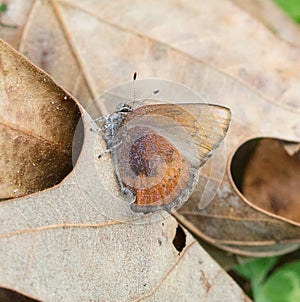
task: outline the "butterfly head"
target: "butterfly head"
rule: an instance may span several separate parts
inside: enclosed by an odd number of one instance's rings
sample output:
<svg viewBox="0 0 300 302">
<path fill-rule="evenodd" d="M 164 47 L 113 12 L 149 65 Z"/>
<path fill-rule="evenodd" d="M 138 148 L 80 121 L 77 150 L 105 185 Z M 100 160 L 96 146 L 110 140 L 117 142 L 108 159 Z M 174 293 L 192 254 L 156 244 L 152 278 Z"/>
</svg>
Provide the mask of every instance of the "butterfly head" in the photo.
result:
<svg viewBox="0 0 300 302">
<path fill-rule="evenodd" d="M 133 111 L 133 108 L 129 105 L 125 103 L 121 103 L 121 105 L 120 103 L 116 109 L 115 113 L 126 115 L 128 113 Z"/>
</svg>

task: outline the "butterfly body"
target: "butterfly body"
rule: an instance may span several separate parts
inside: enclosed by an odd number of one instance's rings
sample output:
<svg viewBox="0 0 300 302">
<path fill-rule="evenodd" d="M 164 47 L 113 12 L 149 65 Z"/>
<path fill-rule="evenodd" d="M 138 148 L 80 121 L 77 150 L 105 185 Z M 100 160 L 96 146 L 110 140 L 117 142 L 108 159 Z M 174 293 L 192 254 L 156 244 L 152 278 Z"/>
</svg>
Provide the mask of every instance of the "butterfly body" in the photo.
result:
<svg viewBox="0 0 300 302">
<path fill-rule="evenodd" d="M 116 143 L 114 139 L 117 132 L 119 128 L 123 123 L 124 119 L 124 116 L 131 112 L 132 112 L 132 107 L 124 103 L 121 103 L 112 114 L 108 115 L 105 119 L 104 130 L 104 137 L 106 141 L 108 149 L 112 148 L 115 143 Z"/>
</svg>

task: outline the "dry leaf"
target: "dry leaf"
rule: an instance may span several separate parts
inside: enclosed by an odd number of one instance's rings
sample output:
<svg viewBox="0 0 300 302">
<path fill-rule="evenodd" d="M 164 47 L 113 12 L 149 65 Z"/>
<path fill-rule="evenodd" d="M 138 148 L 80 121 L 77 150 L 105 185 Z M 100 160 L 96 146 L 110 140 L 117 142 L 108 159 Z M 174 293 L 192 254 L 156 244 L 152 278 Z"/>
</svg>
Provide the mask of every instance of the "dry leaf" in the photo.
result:
<svg viewBox="0 0 300 302">
<path fill-rule="evenodd" d="M 15 52 L 5 43 L 1 42 L 0 47 L 0 66 L 1 82 L 0 96 L 1 100 L 0 113 L 0 146 L 2 153 L 0 160 L 0 199 L 16 197 L 32 193 L 53 186 L 63 179 L 72 170 L 72 148 L 73 134 L 80 117 L 80 113 L 78 107 L 71 97 L 63 90 L 55 85 L 50 78 L 41 71 L 34 67 L 24 58 Z"/>
<path fill-rule="evenodd" d="M 300 174 L 300 160 L 289 155 L 284 149 L 282 145 L 279 141 L 268 139 L 263 139 L 258 142 L 245 169 L 243 183 L 242 191 L 246 198 L 257 207 L 277 216 L 286 218 L 287 220 L 300 223 L 300 211 L 299 204 L 300 188 L 299 184 Z"/>
<path fill-rule="evenodd" d="M 215 157 L 215 165 L 222 164 L 222 155 L 227 158 L 247 140 L 260 136 L 271 136 L 293 141 L 299 141 L 299 127 L 297 122 L 299 113 L 299 51 L 279 39 L 268 30 L 259 22 L 227 0 L 194 3 L 166 1 L 148 3 L 116 1 L 105 5 L 98 1 L 32 1 L 16 13 L 13 8 L 16 2 L 12 1 L 4 18 L 5 22 L 20 25 L 17 29 L 6 29 L 1 32 L 1 36 L 14 45 L 40 66 L 50 73 L 65 88 L 80 99 L 94 113 L 88 103 L 89 99 L 96 99 L 105 89 L 129 79 L 135 69 L 143 78 L 156 77 L 177 81 L 192 88 L 209 102 L 226 105 L 232 109 L 233 120 L 226 144 L 226 152 Z M 196 192 L 188 208 L 182 208 L 180 219 L 193 227 L 195 232 L 211 242 L 228 250 L 246 254 L 267 255 L 289 251 L 298 247 L 299 243 L 298 228 L 287 223 L 259 212 L 248 205 L 246 200 L 235 188 L 229 173 L 224 178 L 218 194 L 209 207 L 200 212 L 197 203 L 199 196 Z M 199 189 L 207 187 L 208 182 L 214 192 L 219 183 L 214 184 L 209 174 L 210 170 L 204 167 Z M 148 91 L 140 97 L 148 95 Z"/>
<path fill-rule="evenodd" d="M 1 297 L 22 297 L 26 301 L 27 297 L 44 301 L 142 301 L 183 301 L 204 300 L 213 301 L 224 295 L 228 301 L 247 299 L 242 291 L 222 269 L 209 256 L 187 232 L 170 216 L 162 212 L 145 217 L 131 212 L 128 203 L 116 195 L 119 189 L 114 179 L 113 169 L 109 159 L 99 163 L 98 155 L 105 149 L 105 144 L 87 113 L 82 112 L 82 121 L 78 121 L 78 106 L 64 93 L 61 101 L 62 90 L 45 74 L 32 65 L 8 46 L 1 42 L 1 63 L 6 73 L 1 75 L 1 83 L 11 82 L 4 75 L 17 68 L 22 76 L 12 88 L 22 87 L 29 99 L 31 93 L 43 93 L 44 89 L 39 88 L 47 83 L 47 94 L 34 98 L 35 102 L 26 102 L 20 97 L 20 106 L 14 107 L 11 102 L 6 108 L 14 109 L 17 115 L 20 109 L 32 112 L 34 124 L 43 133 L 52 130 L 50 121 L 42 128 L 44 119 L 37 123 L 34 118 L 40 118 L 38 107 L 45 104 L 54 92 L 58 95 L 53 102 L 62 101 L 57 105 L 63 107 L 66 95 L 71 108 L 75 113 L 69 125 L 56 124 L 55 133 L 63 148 L 70 149 L 69 136 L 80 142 L 84 133 L 84 140 L 79 158 L 73 158 L 75 166 L 71 173 L 58 185 L 46 190 L 20 198 L 3 201 L 0 205 L 1 272 L 0 277 Z M 50 111 L 48 121 L 57 120 L 62 123 L 64 119 L 71 118 L 65 110 L 62 118 L 58 120 L 56 111 Z M 17 61 L 18 65 L 12 64 L 13 59 Z M 74 121 L 78 122 L 76 130 Z M 70 153 L 66 154 L 70 161 Z"/>
<path fill-rule="evenodd" d="M 24 198 L 3 202 L 0 207 L 1 224 L 1 286 L 37 299 L 74 301 L 85 300 L 125 301 L 147 299 L 152 301 L 173 299 L 175 295 L 179 301 L 204 297 L 217 297 L 219 291 L 228 291 L 227 295 L 234 299 L 241 299 L 243 294 L 225 273 L 219 270 L 218 267 L 196 243 L 194 239 L 178 226 L 175 220 L 170 217 L 164 220 L 161 214 L 135 221 L 127 217 L 127 223 L 111 219 L 103 210 L 107 203 L 113 206 L 112 196 L 104 183 L 98 183 L 98 177 L 93 178 L 94 164 L 98 165 L 95 149 L 90 148 L 98 137 L 96 132 L 90 130 L 89 119 L 87 115 L 84 119 L 85 133 L 85 143 L 75 169 L 62 185 Z M 1 50 L 2 66 L 7 66 L 13 56 L 18 62 L 19 71 L 29 69 L 32 73 L 39 71 L 3 43 Z M 61 90 L 44 74 L 40 71 L 36 77 L 28 76 L 31 80 L 29 85 L 23 78 L 19 77 L 19 84 L 29 93 L 38 89 L 41 83 L 34 80 L 42 74 L 52 88 L 46 91 L 50 94 Z M 129 208 L 124 203 L 118 206 L 125 216 Z M 35 103 L 37 107 L 43 105 L 45 98 L 38 98 Z M 57 134 L 65 135 L 65 129 L 60 126 Z M 104 164 L 99 173 L 108 174 Z M 111 208 L 115 216 L 118 209 Z M 25 103 L 24 108 L 30 107 L 30 103 Z M 84 183 L 88 186 L 86 190 L 84 194 Z M 56 111 L 48 114 L 56 116 Z M 13 108 L 11 104 L 6 108 Z M 107 171 L 113 171 L 111 167 Z M 74 130 L 67 135 L 73 134 Z"/>
<path fill-rule="evenodd" d="M 23 3 L 17 12 L 13 10 L 15 2 L 11 1 L 8 11 L 3 17 L 6 23 L 20 25 L 17 29 L 4 29 L 0 35 L 24 53 L 35 63 L 50 73 L 61 85 L 86 104 L 89 98 L 95 98 L 105 89 L 129 79 L 135 69 L 143 78 L 156 77 L 174 80 L 193 88 L 210 101 L 227 103 L 226 98 L 235 98 L 237 93 L 231 90 L 231 94 L 226 94 L 228 81 L 236 83 L 235 89 L 239 90 L 239 83 L 246 83 L 265 95 L 268 100 L 292 105 L 297 103 L 298 97 L 299 66 L 298 61 L 299 51 L 282 42 L 262 25 L 229 1 L 216 1 L 193 3 L 167 1 L 146 3 L 118 1 L 108 6 L 96 0 L 83 1 L 64 0 L 62 1 L 36 1 Z"/>
<path fill-rule="evenodd" d="M 230 0 L 239 6 L 244 10 L 249 13 L 252 17 L 263 23 L 266 27 L 281 38 L 298 47 L 300 46 L 299 36 L 300 32 L 300 28 L 273 0 L 258 0 L 252 1 L 234 0 Z"/>
</svg>

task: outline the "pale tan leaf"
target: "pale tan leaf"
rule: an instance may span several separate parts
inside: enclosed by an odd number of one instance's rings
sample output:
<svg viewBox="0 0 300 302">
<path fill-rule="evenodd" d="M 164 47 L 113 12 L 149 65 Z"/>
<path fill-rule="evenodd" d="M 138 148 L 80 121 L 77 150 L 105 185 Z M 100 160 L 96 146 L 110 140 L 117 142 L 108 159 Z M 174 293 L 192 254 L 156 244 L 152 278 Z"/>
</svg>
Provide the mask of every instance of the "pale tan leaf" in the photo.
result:
<svg viewBox="0 0 300 302">
<path fill-rule="evenodd" d="M 177 217 L 209 242 L 230 251 L 251 255 L 264 255 L 279 254 L 299 247 L 299 229 L 295 226 L 254 209 L 246 198 L 237 190 L 228 169 L 223 181 L 219 182 L 221 176 L 211 177 L 211 171 L 225 163 L 230 164 L 231 156 L 244 142 L 255 137 L 268 136 L 299 142 L 300 132 L 298 123 L 299 109 L 299 50 L 284 42 L 247 13 L 229 1 L 190 2 L 156 1 L 150 3 L 118 1 L 113 2 L 64 0 L 60 1 L 33 1 L 17 14 L 13 9 L 18 1 L 11 1 L 4 20 L 8 23 L 20 25 L 17 29 L 5 28 L 0 34 L 24 53 L 35 63 L 47 71 L 66 89 L 80 99 L 93 116 L 105 111 L 106 107 L 92 108 L 90 99 L 95 100 L 107 89 L 124 81 L 130 80 L 133 72 L 137 70 L 141 78 L 158 77 L 179 82 L 192 88 L 209 102 L 225 105 L 231 108 L 233 115 L 232 123 L 226 142 L 226 151 L 217 154 L 203 169 L 198 190 Z M 102 196 L 103 187 L 116 194 L 118 187 L 113 181 L 112 166 L 105 166 L 105 172 L 99 174 L 106 179 L 105 185 L 99 185 L 99 176 L 86 167 L 88 160 L 81 157 L 84 164 L 76 166 L 77 184 L 81 190 L 87 186 L 90 196 L 101 196 L 102 203 L 95 208 L 101 213 L 110 213 L 110 217 L 124 221 L 128 214 L 125 207 L 116 208 L 111 195 Z M 198 202 L 204 192 L 211 191 L 213 196 L 217 188 L 219 190 L 209 207 L 199 211 Z M 97 190 L 93 191 L 94 184 L 91 180 L 91 173 L 97 181 Z M 171 92 L 161 90 L 163 96 L 167 97 Z M 96 165 L 94 157 L 88 159 Z M 139 97 L 148 96 L 148 91 Z M 85 145 L 91 146 L 85 139 Z"/>
<path fill-rule="evenodd" d="M 248 1 L 238 0 L 230 0 L 239 6 L 244 10 L 250 14 L 253 18 L 257 19 L 261 22 L 271 31 L 276 35 L 294 45 L 298 47 L 300 46 L 299 36 L 300 32 L 300 27 L 272 0 L 252 0 Z"/>
<path fill-rule="evenodd" d="M 165 213 L 157 213 L 147 217 L 130 212 L 129 203 L 118 197 L 119 188 L 114 179 L 113 166 L 108 158 L 100 164 L 98 155 L 106 147 L 88 115 L 82 111 L 82 123 L 78 122 L 78 128 L 65 129 L 58 124 L 56 129 L 58 137 L 65 134 L 79 141 L 84 130 L 84 142 L 79 158 L 71 173 L 56 187 L 20 198 L 5 201 L 0 204 L 0 217 L 1 263 L 0 286 L 6 290 L 44 301 L 62 300 L 69 301 L 101 300 L 106 301 L 183 301 L 204 300 L 213 301 L 224 295 L 228 301 L 246 299 L 244 293 L 208 255 L 188 233 L 178 225 L 175 219 Z M 38 108 L 54 91 L 62 92 L 48 76 L 35 68 L 3 43 L 4 55 L 6 48 L 19 62 L 18 69 L 26 68 L 44 79 L 51 88 L 43 98 L 35 98 L 36 102 L 31 110 L 33 118 L 39 117 Z M 22 76 L 19 83 L 29 93 L 38 91 L 40 82 L 36 83 L 30 73 L 27 78 Z M 31 13 L 34 14 L 35 6 L 47 2 L 34 2 Z M 19 102 L 29 111 L 31 103 Z M 16 64 L 10 64 L 9 73 L 16 68 Z M 64 139 L 62 145 L 69 147 L 68 140 Z M 11 58 L 6 57 L 2 61 L 5 65 Z M 64 118 L 68 119 L 68 113 L 64 112 Z M 47 130 L 51 131 L 51 125 L 47 125 Z M 78 112 L 77 104 L 72 103 Z M 13 109 L 18 113 L 18 107 Z"/>
<path fill-rule="evenodd" d="M 142 301 L 153 301 L 216 300 L 221 295 L 225 295 L 228 301 L 244 299 L 244 294 L 225 272 L 209 256 L 198 244 L 193 237 L 177 223 L 175 219 L 166 213 L 160 212 L 146 217 L 142 214 L 131 213 L 128 202 L 117 197 L 118 186 L 114 180 L 113 168 L 109 159 L 99 164 L 98 153 L 105 148 L 104 142 L 95 130 L 91 118 L 82 111 L 82 126 L 73 131 L 75 142 L 84 130 L 84 143 L 79 157 L 73 170 L 61 184 L 50 189 L 21 198 L 4 201 L 0 204 L 0 247 L 1 263 L 0 286 L 5 289 L 1 294 L 16 292 L 15 297 L 19 294 L 43 301 Z M 2 54 L 4 49 L 12 53 L 15 58 L 21 60 L 17 68 L 29 67 L 33 70 L 38 70 L 3 43 Z M 28 85 L 26 81 L 20 79 L 19 85 L 35 90 L 41 84 L 33 82 Z M 51 79 L 46 77 L 54 91 L 60 90 Z M 35 107 L 43 103 L 43 99 L 39 98 Z M 65 129 L 59 128 L 58 132 L 64 133 Z"/>
</svg>

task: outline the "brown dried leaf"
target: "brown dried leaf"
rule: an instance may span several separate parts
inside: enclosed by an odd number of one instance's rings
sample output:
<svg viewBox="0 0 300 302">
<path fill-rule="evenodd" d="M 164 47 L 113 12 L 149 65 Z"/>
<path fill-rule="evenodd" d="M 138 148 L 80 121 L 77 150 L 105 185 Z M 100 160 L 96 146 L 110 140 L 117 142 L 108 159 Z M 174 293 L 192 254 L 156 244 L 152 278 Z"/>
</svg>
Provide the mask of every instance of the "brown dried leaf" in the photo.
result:
<svg viewBox="0 0 300 302">
<path fill-rule="evenodd" d="M 2 153 L 0 160 L 0 198 L 7 198 L 16 197 L 32 193 L 53 186 L 63 179 L 72 170 L 72 144 L 74 131 L 80 117 L 80 113 L 77 105 L 71 97 L 63 90 L 55 85 L 49 77 L 35 67 L 6 44 L 0 41 L 0 74 L 1 80 L 0 97 L 1 101 L 0 112 L 0 146 Z"/>
<path fill-rule="evenodd" d="M 300 209 L 299 204 L 300 188 L 299 184 L 300 174 L 300 161 L 287 153 L 280 142 L 272 139 L 262 139 L 255 148 L 255 150 L 251 156 L 245 170 L 245 175 L 243 181 L 243 186 L 242 191 L 247 199 L 260 209 L 280 217 L 283 217 L 290 221 L 300 224 Z"/>
</svg>

